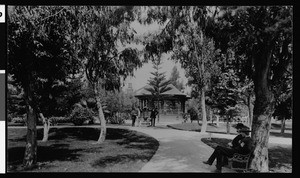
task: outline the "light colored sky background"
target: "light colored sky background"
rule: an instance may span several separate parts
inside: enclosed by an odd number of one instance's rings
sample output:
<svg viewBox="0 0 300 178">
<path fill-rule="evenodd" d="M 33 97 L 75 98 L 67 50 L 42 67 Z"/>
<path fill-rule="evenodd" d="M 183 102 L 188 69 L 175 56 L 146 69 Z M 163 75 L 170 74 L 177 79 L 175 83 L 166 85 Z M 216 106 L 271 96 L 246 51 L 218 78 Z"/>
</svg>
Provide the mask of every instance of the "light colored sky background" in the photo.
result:
<svg viewBox="0 0 300 178">
<path fill-rule="evenodd" d="M 134 90 L 140 89 L 141 88 L 146 85 L 147 85 L 149 79 L 154 76 L 150 73 L 154 71 L 152 62 L 150 60 L 149 62 L 144 64 L 142 68 L 140 68 L 134 72 L 134 77 L 129 77 L 125 80 L 125 84 L 124 89 L 128 88 L 128 83 L 132 83 L 133 89 Z M 170 58 L 171 54 L 163 54 L 162 57 L 162 62 L 160 72 L 166 72 L 165 74 L 167 79 L 169 79 L 171 72 L 173 67 L 176 66 L 178 71 L 179 71 L 180 76 L 179 81 L 183 81 L 185 88 L 185 93 L 189 92 L 191 88 L 187 87 L 186 88 L 187 79 L 185 76 L 185 70 L 181 68 L 181 64 L 178 62 L 177 64 L 176 62 L 168 58 Z M 149 25 L 142 25 L 137 22 L 132 22 L 132 26 L 135 30 L 138 33 L 135 35 L 141 35 L 145 33 L 151 32 L 158 31 L 162 28 L 156 23 Z M 141 47 L 143 46 L 135 46 L 139 49 L 143 48 Z"/>
</svg>

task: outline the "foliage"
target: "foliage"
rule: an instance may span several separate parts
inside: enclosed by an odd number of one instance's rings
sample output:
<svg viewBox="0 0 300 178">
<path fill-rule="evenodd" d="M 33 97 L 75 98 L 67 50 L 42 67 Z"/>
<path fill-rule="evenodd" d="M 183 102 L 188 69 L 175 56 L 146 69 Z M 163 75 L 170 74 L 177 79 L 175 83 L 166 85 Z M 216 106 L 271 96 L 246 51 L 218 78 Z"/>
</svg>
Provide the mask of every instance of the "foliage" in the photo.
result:
<svg viewBox="0 0 300 178">
<path fill-rule="evenodd" d="M 275 112 L 274 110 L 273 116 L 278 116 L 278 120 L 280 120 L 284 118 L 285 119 L 292 119 L 292 99 L 291 94 L 287 99 L 275 105 Z"/>
<path fill-rule="evenodd" d="M 25 148 L 24 163 L 25 168 L 29 168 L 35 165 L 37 161 L 36 121 L 38 112 L 45 112 L 46 116 L 52 107 L 39 107 L 39 102 L 49 101 L 49 106 L 54 105 L 53 94 L 52 86 L 65 81 L 70 73 L 74 71 L 79 66 L 77 61 L 73 54 L 75 54 L 71 47 L 71 41 L 68 34 L 72 33 L 73 21 L 76 16 L 70 14 L 67 7 L 55 6 L 8 6 L 8 17 L 7 21 L 8 25 L 8 61 L 7 68 L 8 72 L 16 83 L 24 90 L 24 101 L 26 102 L 28 127 L 27 140 L 27 145 L 32 145 Z"/>
<path fill-rule="evenodd" d="M 89 122 L 93 121 L 93 116 L 91 112 L 88 108 L 80 107 L 75 107 L 72 112 L 70 116 L 70 121 L 76 125 L 76 126 L 81 125 L 85 122 Z"/>
<path fill-rule="evenodd" d="M 130 75 L 133 75 L 133 70 L 141 65 L 136 48 L 135 49 L 124 46 L 133 40 L 134 32 L 129 25 L 132 20 L 133 22 L 134 15 L 131 7 L 101 6 L 102 7 L 94 6 L 88 7 L 82 6 L 77 8 L 81 15 L 78 20 L 82 24 L 78 30 L 78 34 L 80 38 L 78 42 L 81 44 L 80 48 L 79 58 L 85 61 L 85 70 L 87 78 L 91 83 L 96 84 L 100 81 L 100 85 L 107 90 L 120 89 L 120 78 L 121 76 L 125 78 Z M 126 47 L 123 49 L 120 47 Z"/>
<path fill-rule="evenodd" d="M 49 119 L 53 126 L 54 125 L 61 123 L 67 123 L 71 122 L 70 119 L 70 117 L 50 117 Z"/>
<path fill-rule="evenodd" d="M 226 110 L 231 107 L 234 107 L 237 103 L 238 105 L 239 97 L 239 93 L 237 89 L 239 85 L 240 80 L 235 71 L 232 64 L 235 59 L 233 55 L 234 54 L 229 51 L 228 50 L 229 56 L 230 57 L 221 56 L 220 62 L 218 65 L 221 71 L 220 75 L 219 76 L 215 76 L 211 81 L 211 86 L 209 91 L 208 89 L 206 101 L 207 103 L 210 107 L 218 109 L 220 114 L 222 115 L 226 114 Z"/>
<path fill-rule="evenodd" d="M 10 122 L 12 118 L 16 117 L 17 116 L 22 115 L 26 113 L 26 105 L 24 99 L 24 92 L 20 86 L 16 85 L 12 79 L 13 78 L 9 75 L 7 79 L 8 79 L 7 84 L 7 108 L 8 122 Z"/>
<path fill-rule="evenodd" d="M 211 30 L 213 32 L 215 41 L 217 41 L 217 46 L 223 47 L 223 53 L 229 46 L 233 49 L 237 58 L 242 57 L 246 59 L 242 64 L 245 73 L 249 78 L 253 79 L 254 84 L 255 100 L 252 130 L 252 137 L 256 145 L 255 154 L 252 164 L 253 169 L 263 172 L 268 170 L 268 153 L 266 148 L 268 143 L 271 117 L 274 111 L 275 102 L 283 90 L 285 84 L 284 79 L 291 78 L 291 73 L 292 53 L 292 38 L 293 30 L 292 26 L 293 16 L 293 6 L 253 6 L 233 7 L 229 6 L 220 8 L 220 12 Z M 222 39 L 222 35 L 228 38 Z"/>
<path fill-rule="evenodd" d="M 50 82 L 53 82 L 61 80 L 65 80 L 70 69 L 76 66 L 71 62 L 75 60 L 72 56 L 72 49 L 70 49 L 70 42 L 66 37 L 69 32 L 71 25 L 68 18 L 71 18 L 66 8 L 57 6 L 40 6 L 34 7 L 16 6 L 9 8 L 8 29 L 8 71 L 12 76 L 14 80 L 24 88 L 28 85 L 28 82 L 35 81 L 35 84 L 46 85 Z M 31 80 L 27 79 L 30 74 Z M 53 13 L 58 13 L 54 17 Z"/>
<path fill-rule="evenodd" d="M 102 105 L 99 91 L 104 90 L 110 91 L 115 90 L 119 90 L 121 86 L 121 79 L 131 75 L 132 77 L 134 69 L 141 67 L 142 63 L 139 58 L 138 50 L 131 47 L 126 46 L 134 40 L 135 31 L 130 27 L 130 23 L 134 20 L 135 16 L 133 6 L 128 6 L 124 7 L 120 6 L 82 6 L 74 8 L 77 9 L 73 12 L 75 15 L 80 14 L 80 16 L 77 16 L 77 21 L 80 25 L 76 33 L 79 39 L 75 43 L 78 50 L 78 56 L 84 64 L 84 70 L 87 78 L 94 92 L 94 95 L 97 102 L 97 107 L 101 124 L 101 130 L 98 142 L 100 143 L 104 141 L 106 136 L 106 128 L 105 117 L 103 113 Z"/>
<path fill-rule="evenodd" d="M 175 65 L 172 69 L 169 80 L 171 84 L 172 84 L 180 91 L 184 90 L 184 86 L 182 80 L 180 83 L 179 80 L 180 76 L 179 75 L 179 71 L 178 71 L 176 66 Z"/>
<path fill-rule="evenodd" d="M 54 113 L 50 115 L 57 116 L 66 116 L 70 114 L 73 108 L 74 104 L 79 102 L 84 96 L 83 86 L 84 84 L 81 80 L 82 78 L 80 77 L 76 77 L 78 78 L 71 78 L 65 82 L 56 96 L 53 96 L 53 99 L 55 99 L 55 104 L 53 108 L 52 107 L 53 112 Z"/>
<path fill-rule="evenodd" d="M 198 118 L 198 112 L 197 112 L 195 107 L 190 107 L 187 111 L 188 114 L 189 112 L 191 121 L 196 120 L 198 120 L 199 116 Z"/>
<path fill-rule="evenodd" d="M 107 119 L 109 123 L 114 124 L 119 124 L 120 125 L 125 123 L 125 118 L 121 116 L 123 115 L 120 114 L 116 114 L 114 115 L 111 117 L 110 117 Z"/>
<path fill-rule="evenodd" d="M 26 124 L 26 118 L 24 117 L 16 117 L 12 118 L 12 121 L 10 122 L 15 123 L 19 123 Z"/>
</svg>

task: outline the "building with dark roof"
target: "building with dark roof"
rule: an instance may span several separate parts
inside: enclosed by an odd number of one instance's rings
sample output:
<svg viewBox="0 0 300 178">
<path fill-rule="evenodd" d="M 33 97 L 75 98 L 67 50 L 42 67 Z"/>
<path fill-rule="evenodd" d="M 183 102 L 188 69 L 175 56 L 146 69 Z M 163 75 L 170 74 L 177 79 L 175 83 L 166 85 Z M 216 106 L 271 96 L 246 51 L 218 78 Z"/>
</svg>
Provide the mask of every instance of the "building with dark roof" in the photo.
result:
<svg viewBox="0 0 300 178">
<path fill-rule="evenodd" d="M 155 105 L 155 104 L 152 100 L 152 93 L 145 89 L 150 87 L 151 86 L 147 85 L 139 89 L 134 92 L 134 96 L 139 99 L 139 106 L 144 109 L 150 109 L 155 106 L 159 108 L 160 112 L 160 113 L 169 114 L 173 113 L 174 114 L 185 113 L 185 102 L 191 97 L 179 91 L 174 85 L 170 84 L 167 86 L 171 87 L 171 90 L 161 93 L 162 98 L 163 98 L 160 102 L 160 106 Z"/>
</svg>

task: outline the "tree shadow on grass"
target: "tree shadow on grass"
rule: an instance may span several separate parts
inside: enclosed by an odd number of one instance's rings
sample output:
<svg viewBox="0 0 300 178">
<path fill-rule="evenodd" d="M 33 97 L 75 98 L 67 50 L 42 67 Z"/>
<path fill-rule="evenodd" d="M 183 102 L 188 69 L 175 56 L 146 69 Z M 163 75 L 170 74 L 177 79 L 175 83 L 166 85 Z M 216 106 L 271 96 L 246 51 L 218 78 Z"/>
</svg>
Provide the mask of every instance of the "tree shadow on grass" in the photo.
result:
<svg viewBox="0 0 300 178">
<path fill-rule="evenodd" d="M 71 138 L 75 139 L 79 141 L 93 140 L 97 141 L 98 137 L 99 137 L 100 131 L 99 129 L 95 128 L 73 127 L 69 127 L 71 128 L 52 128 L 49 133 L 49 140 L 63 140 L 67 138 Z"/>
<path fill-rule="evenodd" d="M 270 135 L 271 136 L 279 137 L 288 138 L 292 138 L 292 133 L 282 133 L 284 134 L 277 132 L 272 132 L 271 130 Z"/>
<path fill-rule="evenodd" d="M 38 145 L 37 152 L 37 161 L 39 162 L 54 161 L 56 160 L 61 161 L 67 161 L 65 160 L 72 161 L 76 161 L 80 155 L 79 153 L 77 152 L 82 151 L 82 149 L 69 149 L 69 144 L 53 144 L 49 146 L 44 146 Z M 25 151 L 25 147 L 14 147 L 7 150 L 8 154 L 8 165 L 14 167 L 14 166 L 22 164 L 24 156 Z M 9 171 L 13 171 L 13 168 L 12 170 Z"/>
<path fill-rule="evenodd" d="M 62 161 L 67 160 L 73 160 L 77 158 L 78 154 L 74 154 L 77 152 L 83 150 L 81 149 L 71 149 L 73 150 L 68 149 L 68 144 L 52 144 L 54 145 L 46 146 L 41 146 L 39 145 L 37 149 L 38 161 L 49 161 L 58 160 Z M 25 151 L 25 147 L 14 147 L 9 149 L 8 150 L 8 156 L 9 154 L 8 161 L 10 163 L 22 163 Z"/>
<path fill-rule="evenodd" d="M 148 136 L 141 133 L 139 133 L 135 131 L 130 131 L 126 133 L 125 133 L 124 137 L 121 141 L 117 142 L 119 145 L 126 145 L 125 148 L 137 149 L 146 150 L 144 149 L 155 150 L 155 152 L 158 148 L 159 144 L 157 140 L 153 138 Z"/>
<path fill-rule="evenodd" d="M 274 146 L 276 147 L 269 148 L 269 166 L 272 168 L 289 167 L 289 165 L 291 169 L 292 159 L 292 147 L 288 147 Z"/>
<path fill-rule="evenodd" d="M 100 133 L 100 128 L 95 128 L 74 127 L 70 128 L 51 128 L 49 134 L 49 138 L 48 142 L 41 142 L 43 134 L 43 129 L 38 129 L 38 147 L 37 151 L 38 159 L 38 163 L 44 167 L 51 166 L 46 162 L 57 161 L 75 161 L 79 160 L 81 156 L 90 153 L 103 154 L 104 146 L 110 146 L 113 148 L 115 142 L 126 150 L 119 152 L 112 152 L 114 155 L 105 155 L 100 159 L 92 161 L 94 166 L 105 167 L 110 164 L 126 163 L 130 161 L 150 160 L 158 148 L 159 144 L 157 140 L 149 136 L 147 136 L 138 132 L 124 129 L 112 128 L 107 128 L 106 144 L 100 146 L 97 144 L 86 144 L 90 141 L 97 141 Z M 25 149 L 26 135 L 23 133 L 18 136 L 16 135 L 11 139 L 9 139 L 8 158 L 8 164 L 9 166 L 8 171 L 18 171 L 23 161 Z"/>
<path fill-rule="evenodd" d="M 145 160 L 149 161 L 151 157 L 147 156 L 147 155 L 129 154 L 118 154 L 120 155 L 112 156 L 107 156 L 103 158 L 99 159 L 95 161 L 91 164 L 94 167 L 103 167 L 103 168 L 112 164 L 124 164 L 130 162 L 130 161 L 141 160 L 145 161 Z"/>
</svg>

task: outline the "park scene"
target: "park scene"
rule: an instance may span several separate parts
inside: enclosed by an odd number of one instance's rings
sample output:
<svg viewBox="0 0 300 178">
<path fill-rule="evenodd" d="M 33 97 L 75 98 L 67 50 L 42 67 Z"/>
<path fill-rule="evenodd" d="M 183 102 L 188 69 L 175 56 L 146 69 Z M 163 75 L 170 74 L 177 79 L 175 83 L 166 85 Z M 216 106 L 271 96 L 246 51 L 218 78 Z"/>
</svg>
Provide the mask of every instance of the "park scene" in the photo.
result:
<svg viewBox="0 0 300 178">
<path fill-rule="evenodd" d="M 292 173 L 293 88 L 293 6 L 7 6 L 7 118 L 6 173 L 70 172 L 98 173 L 115 172 L 133 172 L 137 173 L 158 172 L 237 173 Z"/>
</svg>

